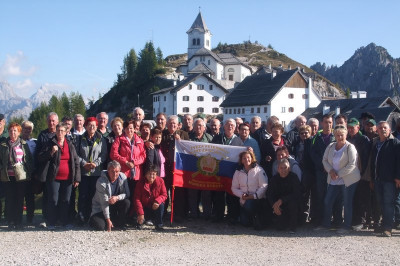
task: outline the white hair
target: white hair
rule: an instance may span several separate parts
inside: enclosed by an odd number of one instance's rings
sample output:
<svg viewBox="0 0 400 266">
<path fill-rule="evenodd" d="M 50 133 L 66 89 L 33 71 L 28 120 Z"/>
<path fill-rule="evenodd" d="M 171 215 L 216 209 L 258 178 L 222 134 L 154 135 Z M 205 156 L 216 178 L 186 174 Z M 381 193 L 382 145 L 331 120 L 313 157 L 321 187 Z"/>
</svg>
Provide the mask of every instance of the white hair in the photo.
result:
<svg viewBox="0 0 400 266">
<path fill-rule="evenodd" d="M 179 120 L 178 116 L 176 115 L 171 115 L 168 117 L 168 121 L 172 120 L 176 120 L 177 123 Z"/>
<path fill-rule="evenodd" d="M 47 117 L 47 120 L 49 120 L 51 116 L 56 116 L 57 120 L 59 120 L 58 114 L 54 112 L 50 112 Z"/>
<path fill-rule="evenodd" d="M 200 122 L 205 128 L 206 125 L 203 119 L 201 118 L 197 118 L 194 120 L 194 124 L 197 124 L 195 123 Z"/>
<path fill-rule="evenodd" d="M 27 127 L 32 128 L 32 131 L 34 129 L 34 125 L 33 122 L 26 120 L 27 121 L 23 121 L 21 125 L 23 127 Z"/>
<path fill-rule="evenodd" d="M 144 114 L 144 110 L 143 109 L 139 107 L 135 107 L 133 110 L 133 114 L 134 113 L 138 110 L 143 116 Z"/>
<path fill-rule="evenodd" d="M 309 120 L 307 122 L 308 126 L 309 125 L 313 123 L 317 123 L 315 124 L 319 125 L 319 123 L 318 119 L 314 118 L 309 118 Z"/>
<path fill-rule="evenodd" d="M 261 117 L 257 116 L 253 116 L 251 119 L 252 122 L 254 120 L 257 119 L 261 122 Z"/>
<path fill-rule="evenodd" d="M 105 112 L 101 112 L 96 115 L 96 119 L 99 119 L 101 115 L 105 115 L 105 116 L 108 121 L 108 114 Z"/>
<path fill-rule="evenodd" d="M 225 125 L 229 122 L 233 123 L 236 128 L 236 121 L 234 119 L 230 118 L 228 119 L 224 122 L 224 126 Z"/>
</svg>

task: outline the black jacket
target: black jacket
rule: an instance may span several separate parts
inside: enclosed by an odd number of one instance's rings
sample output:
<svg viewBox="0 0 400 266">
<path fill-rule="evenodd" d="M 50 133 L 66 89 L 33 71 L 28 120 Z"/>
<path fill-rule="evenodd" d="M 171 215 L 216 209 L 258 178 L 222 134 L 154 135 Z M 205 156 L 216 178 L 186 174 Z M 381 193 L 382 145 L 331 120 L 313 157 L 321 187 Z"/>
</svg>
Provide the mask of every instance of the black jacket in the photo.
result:
<svg viewBox="0 0 400 266">
<path fill-rule="evenodd" d="M 51 140 L 55 135 L 55 133 L 50 133 L 48 129 L 41 131 L 37 138 L 35 154 L 34 153 L 34 158 L 36 167 L 37 179 L 43 182 L 45 181 L 49 166 L 49 160 L 40 160 L 40 154 L 42 154 L 49 150 L 49 146 L 51 145 Z"/>
<path fill-rule="evenodd" d="M 273 139 L 272 136 L 271 138 L 264 140 L 261 146 L 260 145 L 261 155 L 261 160 L 260 164 L 264 169 L 267 174 L 268 177 L 272 177 L 272 168 L 273 164 L 276 159 L 276 154 L 275 149 L 272 143 Z M 287 143 L 286 139 L 282 136 L 281 137 L 285 146 L 287 147 Z M 267 155 L 268 157 L 269 155 L 272 159 L 268 162 L 266 160 Z"/>
<path fill-rule="evenodd" d="M 347 140 L 354 145 L 357 151 L 359 160 L 360 169 L 360 174 L 363 175 L 367 168 L 371 149 L 371 144 L 369 139 L 359 131 L 359 133 L 358 133 L 352 137 L 349 134 Z"/>
<path fill-rule="evenodd" d="M 322 135 L 322 130 L 320 130 L 311 140 L 310 158 L 311 158 L 314 167 L 314 171 L 325 172 L 324 165 L 323 167 L 322 161 L 325 150 L 326 149 L 328 145 L 325 144 Z M 335 140 L 333 134 L 330 137 L 330 143 L 334 142 Z"/>
<path fill-rule="evenodd" d="M 278 174 L 273 176 L 268 186 L 267 193 L 267 198 L 272 206 L 277 200 L 281 199 L 283 204 L 289 201 L 300 201 L 302 193 L 301 190 L 300 182 L 296 174 L 290 171 L 287 177 L 283 178 Z"/>
<path fill-rule="evenodd" d="M 152 165 L 154 165 L 158 167 L 158 176 L 160 176 L 161 163 L 161 159 L 159 153 L 160 149 L 161 149 L 160 145 L 154 145 L 154 149 L 152 149 L 146 148 L 146 154 L 145 166 L 144 168 L 146 173 L 147 171 L 147 169 Z"/>
<path fill-rule="evenodd" d="M 378 152 L 376 143 L 377 144 L 379 140 L 379 136 L 373 140 L 371 156 L 371 180 L 379 180 L 387 182 L 393 182 L 396 178 L 400 180 L 400 141 L 391 135 L 384 143 L 381 148 L 379 152 Z"/>
<path fill-rule="evenodd" d="M 299 132 L 297 128 L 295 127 L 286 134 L 287 145 L 290 154 L 295 155 L 296 146 L 297 146 L 300 140 Z"/>
</svg>

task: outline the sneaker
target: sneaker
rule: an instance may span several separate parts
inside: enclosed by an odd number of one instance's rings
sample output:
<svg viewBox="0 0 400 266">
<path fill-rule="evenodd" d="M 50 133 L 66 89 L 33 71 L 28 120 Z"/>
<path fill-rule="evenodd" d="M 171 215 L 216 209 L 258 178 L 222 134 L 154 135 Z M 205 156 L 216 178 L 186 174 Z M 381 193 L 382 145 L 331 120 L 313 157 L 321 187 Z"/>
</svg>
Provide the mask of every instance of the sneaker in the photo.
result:
<svg viewBox="0 0 400 266">
<path fill-rule="evenodd" d="M 350 230 L 346 228 L 341 228 L 337 230 L 337 233 L 340 235 L 345 235 L 349 234 Z"/>
<path fill-rule="evenodd" d="M 381 236 L 386 237 L 391 237 L 392 235 L 391 231 L 386 230 L 382 232 Z"/>
<path fill-rule="evenodd" d="M 11 224 L 10 225 L 9 224 L 7 228 L 10 232 L 11 231 L 15 229 L 15 225 Z"/>
<path fill-rule="evenodd" d="M 134 227 L 138 230 L 142 230 L 143 229 L 143 225 L 139 224 L 138 224 Z"/>
<path fill-rule="evenodd" d="M 42 222 L 39 224 L 39 228 L 47 228 L 47 226 L 46 222 Z"/>
<path fill-rule="evenodd" d="M 394 228 L 396 230 L 400 230 L 400 223 L 397 223 Z"/>
<path fill-rule="evenodd" d="M 363 228 L 363 224 L 358 224 L 360 225 L 356 225 L 352 226 L 352 228 L 354 231 L 358 231 L 357 232 L 362 230 Z"/>
<path fill-rule="evenodd" d="M 145 220 L 145 225 L 149 226 L 153 226 L 154 225 L 152 221 L 151 220 L 147 220 L 146 222 Z"/>
</svg>

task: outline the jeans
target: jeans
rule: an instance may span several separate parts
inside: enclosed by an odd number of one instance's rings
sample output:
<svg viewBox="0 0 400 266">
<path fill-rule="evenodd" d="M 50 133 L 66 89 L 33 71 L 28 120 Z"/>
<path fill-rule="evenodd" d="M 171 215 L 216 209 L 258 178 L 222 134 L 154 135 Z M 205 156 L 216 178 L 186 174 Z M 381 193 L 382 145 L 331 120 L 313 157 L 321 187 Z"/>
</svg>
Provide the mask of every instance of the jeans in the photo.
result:
<svg viewBox="0 0 400 266">
<path fill-rule="evenodd" d="M 370 218 L 372 214 L 372 203 L 371 194 L 370 181 L 360 180 L 359 184 L 358 185 L 354 196 L 353 209 L 353 220 L 352 225 L 359 225 L 364 223 L 367 224 L 370 222 Z"/>
<path fill-rule="evenodd" d="M 240 211 L 240 221 L 242 225 L 246 226 L 250 226 L 252 223 L 254 218 L 259 212 L 259 206 L 258 201 L 260 200 L 254 199 L 250 199 L 245 201 L 244 205 L 241 206 Z"/>
<path fill-rule="evenodd" d="M 347 187 L 344 185 L 328 185 L 327 192 L 324 202 L 324 213 L 323 226 L 330 227 L 331 223 L 332 210 L 334 205 L 335 201 L 339 199 L 341 201 L 344 208 L 344 228 L 349 229 L 351 228 L 352 221 L 353 205 L 353 200 L 356 188 L 357 188 L 358 182 L 357 182 Z"/>
<path fill-rule="evenodd" d="M 125 199 L 123 200 L 118 201 L 114 204 L 109 206 L 110 215 L 110 219 L 115 227 L 118 227 L 125 226 L 125 219 L 131 204 L 129 200 Z M 99 212 L 94 214 L 90 217 L 89 224 L 92 228 L 96 230 L 101 231 L 107 230 L 107 225 L 103 212 Z"/>
<path fill-rule="evenodd" d="M 91 213 L 92 198 L 94 197 L 96 190 L 96 181 L 97 183 L 98 176 L 81 176 L 81 181 L 79 185 L 79 191 L 78 208 L 78 212 L 82 214 L 86 222 L 89 218 Z"/>
<path fill-rule="evenodd" d="M 162 202 L 156 210 L 154 210 L 151 208 L 144 208 L 145 221 L 146 220 L 152 220 L 153 224 L 157 226 L 162 226 L 163 224 L 164 205 Z"/>
<path fill-rule="evenodd" d="M 383 229 L 391 231 L 393 227 L 394 221 L 395 211 L 396 189 L 394 181 L 392 182 L 387 182 L 379 180 L 375 180 L 374 188 L 377 198 L 378 202 L 381 207 L 382 215 L 382 223 Z"/>
<path fill-rule="evenodd" d="M 68 225 L 68 216 L 70 195 L 72 190 L 72 184 L 71 180 L 46 180 L 47 196 L 47 218 L 49 225 L 54 226 L 57 221 L 57 217 L 61 221 L 62 225 Z"/>
</svg>

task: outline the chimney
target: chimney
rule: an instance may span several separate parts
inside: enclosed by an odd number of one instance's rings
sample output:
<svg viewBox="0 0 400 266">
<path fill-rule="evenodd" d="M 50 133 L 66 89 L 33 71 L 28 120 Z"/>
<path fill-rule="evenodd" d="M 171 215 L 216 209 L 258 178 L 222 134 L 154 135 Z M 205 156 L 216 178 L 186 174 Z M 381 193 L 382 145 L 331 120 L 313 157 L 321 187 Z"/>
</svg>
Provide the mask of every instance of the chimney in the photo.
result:
<svg viewBox="0 0 400 266">
<path fill-rule="evenodd" d="M 177 84 L 177 80 L 173 80 L 173 86 L 175 87 Z"/>
<path fill-rule="evenodd" d="M 335 112 L 335 116 L 339 115 L 340 113 L 340 106 L 336 106 Z"/>
<path fill-rule="evenodd" d="M 276 76 L 276 72 L 274 71 L 272 71 L 271 74 L 271 80 Z"/>
<path fill-rule="evenodd" d="M 323 115 L 328 114 L 330 111 L 330 106 L 328 106 L 325 104 L 324 104 L 322 112 Z"/>
<path fill-rule="evenodd" d="M 268 69 L 271 70 L 272 70 L 272 67 L 270 62 Z"/>
<path fill-rule="evenodd" d="M 291 65 L 288 65 L 288 69 L 291 70 Z"/>
<path fill-rule="evenodd" d="M 179 75 L 178 76 L 179 81 L 182 81 L 184 79 L 184 75 L 181 74 Z"/>
</svg>

